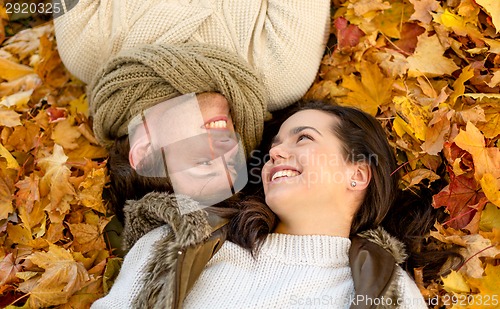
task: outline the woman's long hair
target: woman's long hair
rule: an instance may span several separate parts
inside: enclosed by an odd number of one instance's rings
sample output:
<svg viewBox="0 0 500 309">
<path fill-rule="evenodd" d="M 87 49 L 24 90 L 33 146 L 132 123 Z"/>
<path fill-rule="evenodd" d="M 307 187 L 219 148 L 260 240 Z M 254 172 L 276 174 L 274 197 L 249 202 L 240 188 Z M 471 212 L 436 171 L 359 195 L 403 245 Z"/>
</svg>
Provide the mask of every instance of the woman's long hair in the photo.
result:
<svg viewBox="0 0 500 309">
<path fill-rule="evenodd" d="M 422 194 L 398 190 L 399 177 L 394 152 L 387 140 L 387 136 L 381 126 L 375 118 L 355 108 L 343 107 L 320 101 L 310 101 L 300 102 L 282 111 L 277 118 L 267 123 L 263 140 L 260 147 L 253 154 L 249 161 L 249 182 L 243 194 L 247 197 L 238 203 L 240 210 L 231 220 L 228 239 L 255 253 L 268 234 L 272 232 L 279 220 L 266 204 L 260 174 L 263 164 L 267 161 L 272 138 L 276 135 L 281 124 L 292 115 L 303 110 L 317 110 L 329 113 L 341 121 L 332 121 L 333 131 L 343 145 L 343 152 L 345 159 L 351 162 L 364 162 L 370 165 L 372 177 L 363 202 L 356 214 L 351 225 L 350 235 L 381 226 L 394 236 L 400 239 L 406 246 L 409 256 L 403 267 L 409 269 L 424 267 L 424 280 L 431 280 L 443 273 L 438 272 L 449 257 L 460 257 L 452 251 L 437 251 L 429 254 L 422 245 L 431 228 L 442 212 L 433 209 L 430 205 L 432 194 L 423 190 Z"/>
</svg>

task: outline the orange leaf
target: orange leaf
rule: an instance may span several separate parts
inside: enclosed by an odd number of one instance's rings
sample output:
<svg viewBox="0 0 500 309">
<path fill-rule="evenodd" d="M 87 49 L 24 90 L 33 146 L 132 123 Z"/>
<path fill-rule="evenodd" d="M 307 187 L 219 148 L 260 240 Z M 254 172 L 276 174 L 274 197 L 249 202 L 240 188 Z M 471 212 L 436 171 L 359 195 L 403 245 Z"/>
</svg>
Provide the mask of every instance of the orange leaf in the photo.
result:
<svg viewBox="0 0 500 309">
<path fill-rule="evenodd" d="M 484 137 L 478 129 L 470 122 L 468 122 L 465 131 L 460 129 L 460 133 L 455 137 L 454 142 L 461 148 L 469 152 L 473 158 L 475 170 L 475 178 L 479 181 L 485 173 L 491 173 L 496 178 L 500 177 L 500 152 L 498 148 L 489 148 L 485 147 L 485 142 Z"/>
<path fill-rule="evenodd" d="M 48 157 L 39 160 L 38 165 L 46 172 L 41 181 L 41 186 L 44 186 L 50 190 L 49 192 L 50 204 L 45 209 L 49 214 L 52 222 L 61 222 L 65 214 L 69 213 L 70 207 L 69 203 L 76 194 L 72 185 L 70 184 L 69 179 L 71 172 L 67 166 L 65 165 L 68 157 L 64 153 L 62 147 L 56 144 L 52 155 Z"/>
</svg>

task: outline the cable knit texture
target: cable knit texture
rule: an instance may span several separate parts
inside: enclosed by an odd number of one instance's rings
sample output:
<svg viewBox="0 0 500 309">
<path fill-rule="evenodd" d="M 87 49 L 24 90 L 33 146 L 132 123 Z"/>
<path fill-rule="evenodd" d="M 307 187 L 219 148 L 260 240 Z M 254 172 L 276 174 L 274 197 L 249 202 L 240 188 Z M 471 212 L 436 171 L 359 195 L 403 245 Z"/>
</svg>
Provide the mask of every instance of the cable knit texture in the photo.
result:
<svg viewBox="0 0 500 309">
<path fill-rule="evenodd" d="M 218 47 L 199 44 L 190 44 L 168 45 L 160 44 L 158 45 L 145 45 L 123 51 L 106 63 L 89 87 L 89 100 L 92 113 L 94 117 L 93 128 L 97 139 L 105 146 L 111 145 L 116 138 L 128 134 L 128 124 L 133 117 L 148 108 L 168 99 L 187 93 L 218 92 L 228 100 L 237 131 L 242 139 L 247 155 L 257 146 L 262 135 L 267 100 L 262 83 L 251 67 L 243 60 L 235 54 Z"/>
<path fill-rule="evenodd" d="M 257 70 L 263 79 L 270 97 L 269 111 L 273 111 L 286 107 L 301 97 L 311 85 L 317 72 L 329 31 L 330 0 L 266 0 L 262 1 L 246 0 L 150 0 L 143 1 L 131 0 L 80 0 L 74 8 L 55 20 L 55 25 L 59 52 L 67 68 L 75 75 L 86 83 L 90 82 L 100 67 L 114 55 L 123 50 L 145 44 L 155 44 L 200 43 L 222 47 L 238 54 Z"/>
<path fill-rule="evenodd" d="M 224 242 L 223 246 L 212 258 L 185 299 L 184 308 L 315 308 L 349 308 L 349 298 L 355 297 L 354 285 L 348 254 L 352 242 L 348 238 L 314 235 L 269 234 L 255 258 L 248 251 L 228 241 Z M 170 307 L 174 291 L 172 287 L 178 249 L 200 242 L 207 238 L 212 228 L 208 222 L 206 211 L 195 211 L 180 216 L 175 196 L 163 193 L 150 193 L 138 201 L 129 201 L 125 209 L 126 223 L 124 231 L 126 244 L 133 247 L 126 256 L 120 273 L 108 295 L 94 303 L 92 308 L 161 308 Z M 391 280 L 391 286 L 384 295 L 385 299 L 404 300 L 400 306 L 382 304 L 376 308 L 399 308 L 418 309 L 427 307 L 416 285 L 404 270 L 397 266 Z M 363 234 L 365 238 L 395 254 L 403 245 L 380 228 Z M 191 205 L 193 210 L 198 208 L 197 203 L 185 198 L 183 205 Z"/>
</svg>

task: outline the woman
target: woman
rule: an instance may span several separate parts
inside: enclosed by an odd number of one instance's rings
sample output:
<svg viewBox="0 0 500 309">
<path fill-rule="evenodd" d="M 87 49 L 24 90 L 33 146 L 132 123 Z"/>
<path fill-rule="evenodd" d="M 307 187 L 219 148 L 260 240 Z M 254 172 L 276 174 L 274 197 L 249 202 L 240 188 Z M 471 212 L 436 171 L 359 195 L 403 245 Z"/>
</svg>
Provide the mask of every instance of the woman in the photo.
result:
<svg viewBox="0 0 500 309">
<path fill-rule="evenodd" d="M 126 285 L 127 279 L 119 277 L 109 295 L 99 305 L 106 304 L 110 307 L 124 306 L 156 308 L 165 307 L 208 308 L 212 307 L 235 308 L 275 308 L 312 306 L 369 308 L 376 307 L 427 308 L 414 282 L 399 265 L 406 257 L 403 244 L 384 231 L 381 226 L 392 209 L 397 192 L 397 177 L 392 175 L 396 167 L 393 153 L 380 126 L 374 118 L 358 110 L 321 103 L 309 103 L 290 110 L 277 135 L 273 138 L 268 160 L 262 171 L 262 180 L 267 206 L 254 195 L 237 204 L 239 211 L 219 205 L 204 211 L 194 211 L 182 216 L 176 209 L 176 200 L 166 193 L 148 193 L 139 201 L 129 201 L 126 210 L 128 244 L 136 243 L 126 258 L 120 274 L 138 273 L 132 288 Z M 156 232 L 169 235 L 162 240 L 145 246 L 143 240 Z M 156 224 L 149 219 L 158 217 L 160 212 L 166 226 L 157 228 L 136 242 Z M 421 228 L 429 226 L 420 221 L 418 229 L 413 226 L 402 227 L 415 230 L 411 237 L 422 233 Z M 152 251 L 146 262 L 139 254 Z M 221 231 L 224 221 L 221 217 L 229 218 L 229 223 Z M 442 266 L 442 258 L 433 266 Z M 426 216 L 427 224 L 434 219 Z M 412 255 L 414 247 L 408 247 Z"/>
</svg>

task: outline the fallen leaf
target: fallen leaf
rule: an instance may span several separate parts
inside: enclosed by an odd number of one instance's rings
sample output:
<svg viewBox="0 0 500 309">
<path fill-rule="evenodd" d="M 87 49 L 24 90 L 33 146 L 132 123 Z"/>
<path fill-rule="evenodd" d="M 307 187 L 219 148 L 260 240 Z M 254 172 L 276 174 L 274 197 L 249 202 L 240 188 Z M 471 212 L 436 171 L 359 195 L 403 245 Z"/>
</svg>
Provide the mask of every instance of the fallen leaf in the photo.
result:
<svg viewBox="0 0 500 309">
<path fill-rule="evenodd" d="M 450 214 L 450 220 L 447 220 L 452 228 L 462 228 L 468 224 L 478 209 L 481 209 L 486 204 L 487 200 L 484 193 L 478 191 L 480 187 L 473 177 L 464 174 L 464 175 L 455 176 L 452 171 L 449 171 L 450 175 L 450 184 L 444 188 L 437 194 L 433 196 L 433 207 L 436 208 L 445 206 Z"/>
<path fill-rule="evenodd" d="M 496 178 L 491 174 L 489 173 L 485 173 L 481 179 L 480 182 L 482 189 L 486 196 L 489 200 L 491 202 L 497 206 L 500 207 L 500 189 L 498 183 L 499 185 L 500 180 Z"/>
<path fill-rule="evenodd" d="M 0 169 L 0 220 L 7 219 L 9 214 L 13 213 L 14 209 L 12 203 L 13 184 L 9 178 L 4 176 L 3 172 Z"/>
<path fill-rule="evenodd" d="M 480 258 L 486 257 L 490 258 L 494 258 L 500 254 L 500 250 L 492 245 L 491 241 L 478 234 L 469 235 L 463 236 L 467 246 L 459 251 L 464 257 L 465 261 L 460 270 L 461 272 L 465 274 L 469 277 L 476 278 L 481 278 L 483 274 L 484 270 L 481 259 Z"/>
<path fill-rule="evenodd" d="M 18 63 L 16 63 L 7 59 L 0 57 L 0 78 L 8 81 L 12 81 L 34 72 L 32 68 Z"/>
<path fill-rule="evenodd" d="M 71 172 L 67 166 L 65 165 L 68 158 L 64 153 L 63 148 L 55 143 L 52 155 L 39 160 L 38 164 L 45 172 L 45 174 L 41 180 L 41 185 L 49 190 L 50 205 L 47 206 L 45 210 L 49 212 L 52 222 L 61 222 L 65 214 L 69 213 L 70 207 L 69 203 L 76 194 L 76 193 L 68 178 L 70 177 Z"/>
<path fill-rule="evenodd" d="M 5 284 L 10 283 L 15 280 L 16 280 L 16 274 L 21 270 L 21 266 L 17 264 L 16 263 L 15 258 L 13 253 L 9 253 L 8 255 L 4 256 L 2 260 L 0 262 L 0 286 L 3 286 Z"/>
<path fill-rule="evenodd" d="M 435 0 L 410 0 L 410 1 L 414 6 L 414 10 L 415 12 L 411 15 L 410 20 L 417 20 L 422 22 L 428 24 L 430 23 L 432 19 L 431 12 L 436 11 L 439 7 L 439 3 Z"/>
<path fill-rule="evenodd" d="M 5 110 L 0 108 L 0 126 L 11 127 L 21 125 L 20 117 L 21 115 L 13 111 L 9 110 Z"/>
<path fill-rule="evenodd" d="M 452 270 L 450 274 L 443 278 L 442 277 L 443 282 L 443 286 L 445 290 L 449 292 L 462 293 L 466 293 L 470 292 L 470 289 L 464 277 L 460 273 L 453 270 Z"/>
<path fill-rule="evenodd" d="M 30 292 L 30 305 L 34 307 L 44 307 L 63 304 L 90 279 L 89 275 L 82 264 L 74 260 L 70 252 L 60 247 L 51 244 L 48 252 L 36 252 L 28 257 L 32 262 L 45 270 L 35 287 Z"/>
<path fill-rule="evenodd" d="M 103 168 L 97 170 L 93 170 L 89 173 L 84 181 L 79 185 L 78 190 L 78 198 L 84 206 L 95 210 L 99 212 L 104 214 L 106 213 L 106 209 L 104 205 L 102 197 L 102 193 L 104 186 L 107 183 L 106 170 Z"/>
<path fill-rule="evenodd" d="M 424 75 L 428 77 L 440 76 L 445 74 L 449 75 L 460 68 L 451 59 L 443 56 L 445 49 L 441 44 L 437 36 L 435 35 L 430 36 L 426 33 L 424 33 L 418 37 L 418 43 L 414 54 L 407 58 L 409 66 L 409 70 L 408 73 L 410 77 L 415 77 Z"/>
<path fill-rule="evenodd" d="M 470 79 L 474 76 L 474 71 L 471 67 L 470 65 L 464 68 L 463 68 L 461 73 L 459 77 L 457 78 L 453 84 L 453 88 L 454 90 L 452 94 L 451 94 L 449 98 L 452 105 L 454 104 L 459 96 L 463 95 L 465 91 L 465 87 L 464 83 Z"/>
<path fill-rule="evenodd" d="M 426 169 L 418 169 L 410 172 L 406 174 L 402 177 L 402 180 L 406 183 L 408 183 L 405 189 L 407 189 L 419 184 L 422 180 L 427 179 L 429 180 L 429 184 L 436 180 L 440 180 L 440 176 L 438 175 L 434 172 L 430 170 Z"/>
<path fill-rule="evenodd" d="M 495 178 L 500 177 L 500 152 L 498 148 L 494 147 L 485 147 L 484 137 L 478 129 L 471 122 L 467 122 L 466 130 L 460 130 L 460 133 L 455 137 L 454 142 L 461 148 L 469 152 L 472 156 L 475 168 L 475 176 L 477 180 L 480 180 L 484 174 L 488 173 L 492 174 Z"/>
<path fill-rule="evenodd" d="M 345 88 L 352 90 L 342 102 L 343 104 L 357 107 L 372 115 L 376 114 L 379 107 L 391 101 L 392 85 L 393 80 L 384 76 L 377 65 L 365 62 L 361 63 L 359 71 L 361 75 L 361 80 L 352 74 L 344 78 L 342 85 Z"/>
<path fill-rule="evenodd" d="M 491 17 L 494 25 L 496 29 L 497 34 L 500 30 L 500 7 L 497 0 L 475 0 L 475 2 L 483 7 L 488 13 Z"/>
<path fill-rule="evenodd" d="M 487 204 L 481 213 L 481 217 L 479 225 L 479 228 L 483 231 L 489 232 L 495 229 L 499 230 L 500 232 L 500 209 L 497 207 L 491 204 Z"/>
<path fill-rule="evenodd" d="M 79 144 L 75 141 L 82 135 L 78 128 L 75 124 L 74 120 L 71 116 L 67 118 L 62 120 L 57 123 L 52 133 L 51 137 L 57 145 L 61 145 L 64 149 L 69 150 L 73 150 L 79 147 Z"/>
</svg>

